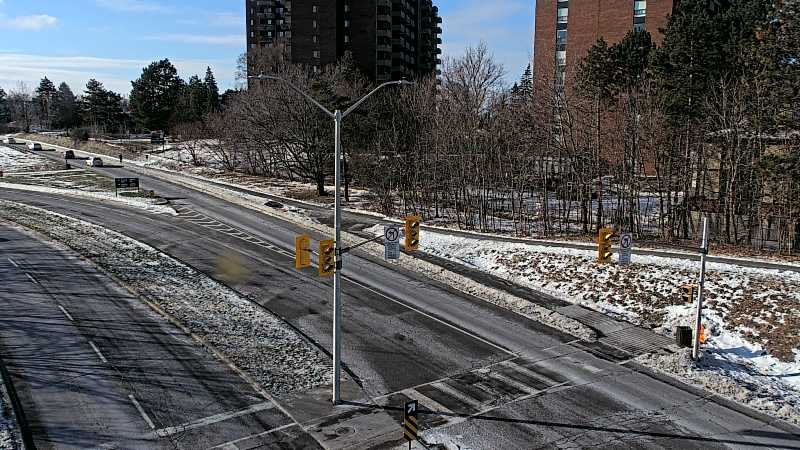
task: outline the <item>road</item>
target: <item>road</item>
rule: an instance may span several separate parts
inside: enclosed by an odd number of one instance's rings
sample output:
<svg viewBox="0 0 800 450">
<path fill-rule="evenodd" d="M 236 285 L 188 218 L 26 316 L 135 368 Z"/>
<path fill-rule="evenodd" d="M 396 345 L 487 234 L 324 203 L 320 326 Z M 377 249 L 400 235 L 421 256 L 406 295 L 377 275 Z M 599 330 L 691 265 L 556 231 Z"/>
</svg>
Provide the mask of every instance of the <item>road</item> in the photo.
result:
<svg viewBox="0 0 800 450">
<path fill-rule="evenodd" d="M 344 308 L 344 361 L 364 388 L 347 398 L 359 409 L 344 408 L 331 418 L 309 416 L 301 420 L 303 427 L 326 447 L 341 445 L 342 437 L 324 430 L 338 430 L 352 442 L 361 439 L 363 418 L 371 418 L 377 407 L 396 408 L 407 398 L 419 399 L 423 408 L 437 413 L 423 415 L 423 434 L 430 443 L 456 439 L 462 445 L 474 448 L 584 448 L 588 446 L 654 448 L 800 448 L 798 430 L 704 392 L 652 373 L 630 361 L 624 345 L 590 345 L 528 319 L 356 252 L 345 261 Z M 251 279 L 235 288 L 288 321 L 325 351 L 330 350 L 330 284 L 311 273 L 293 271 L 290 250 L 302 228 L 189 189 L 141 175 L 143 186 L 173 199 L 180 217 L 158 216 L 86 200 L 8 190 L 0 193 L 0 198 L 27 203 L 103 225 L 149 244 L 215 277 L 218 256 L 233 252 L 252 269 Z M 637 333 L 627 325 L 606 318 L 605 329 L 617 329 L 617 336 Z M 288 408 L 302 409 L 303 396 L 286 400 Z M 111 176 L 132 176 L 126 169 L 102 169 Z M 384 439 L 399 438 L 399 432 L 387 429 Z"/>
<path fill-rule="evenodd" d="M 19 395 L 38 449 L 103 448 L 147 449 L 158 448 L 209 448 L 242 439 L 263 444 L 282 442 L 295 448 L 312 448 L 316 443 L 290 419 L 227 367 L 217 361 L 202 348 L 107 277 L 69 251 L 56 249 L 13 228 L 0 224 L 0 278 L 3 282 L 0 292 L 0 348 Z M 255 430 L 268 430 L 287 427 L 268 436 L 251 437 Z"/>
</svg>

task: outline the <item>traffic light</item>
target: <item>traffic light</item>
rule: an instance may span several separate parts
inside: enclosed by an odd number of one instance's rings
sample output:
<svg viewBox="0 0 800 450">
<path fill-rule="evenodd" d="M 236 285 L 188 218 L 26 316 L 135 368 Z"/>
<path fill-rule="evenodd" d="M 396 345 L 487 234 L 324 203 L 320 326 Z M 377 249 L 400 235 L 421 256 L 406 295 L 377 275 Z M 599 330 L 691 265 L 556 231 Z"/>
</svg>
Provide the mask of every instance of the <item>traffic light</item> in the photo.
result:
<svg viewBox="0 0 800 450">
<path fill-rule="evenodd" d="M 685 303 L 690 304 L 694 302 L 694 298 L 695 286 L 690 284 L 681 286 L 682 294 L 682 298 L 684 299 Z"/>
<path fill-rule="evenodd" d="M 405 251 L 410 252 L 418 250 L 420 245 L 420 228 L 422 217 L 417 215 L 413 216 L 407 216 L 405 219 Z"/>
<path fill-rule="evenodd" d="M 336 267 L 335 244 L 333 240 L 325 240 L 319 242 L 319 275 L 323 277 L 331 276 L 336 272 Z"/>
<path fill-rule="evenodd" d="M 612 249 L 612 244 L 613 230 L 609 228 L 602 228 L 599 230 L 597 244 L 598 242 L 598 262 L 602 263 L 606 263 L 611 262 L 611 258 L 613 254 Z"/>
<path fill-rule="evenodd" d="M 296 269 L 304 269 L 312 266 L 311 255 L 311 237 L 304 235 L 296 237 L 295 265 Z"/>
</svg>

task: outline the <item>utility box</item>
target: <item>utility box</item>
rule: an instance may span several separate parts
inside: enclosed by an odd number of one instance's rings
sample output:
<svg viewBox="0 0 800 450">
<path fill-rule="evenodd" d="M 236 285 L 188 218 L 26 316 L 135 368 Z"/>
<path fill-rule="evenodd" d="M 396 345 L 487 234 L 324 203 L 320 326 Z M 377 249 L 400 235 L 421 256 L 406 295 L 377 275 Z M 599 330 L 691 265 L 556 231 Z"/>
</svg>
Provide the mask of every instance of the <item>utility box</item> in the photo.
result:
<svg viewBox="0 0 800 450">
<path fill-rule="evenodd" d="M 679 347 L 686 348 L 692 347 L 693 332 L 690 326 L 675 326 L 675 333 L 676 343 Z"/>
</svg>

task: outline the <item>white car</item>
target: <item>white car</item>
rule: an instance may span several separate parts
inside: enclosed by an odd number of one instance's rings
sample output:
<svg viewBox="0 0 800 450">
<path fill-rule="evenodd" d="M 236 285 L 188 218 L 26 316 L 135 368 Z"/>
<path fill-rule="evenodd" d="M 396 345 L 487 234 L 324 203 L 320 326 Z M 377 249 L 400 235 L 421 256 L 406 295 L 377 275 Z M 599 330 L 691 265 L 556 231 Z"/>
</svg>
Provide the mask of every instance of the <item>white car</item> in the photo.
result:
<svg viewBox="0 0 800 450">
<path fill-rule="evenodd" d="M 15 144 L 17 143 L 15 138 L 9 136 L 4 139 L 4 143 L 11 144 Z"/>
<path fill-rule="evenodd" d="M 93 158 L 88 159 L 86 163 L 87 166 L 98 167 L 103 167 L 104 165 L 103 161 L 101 158 L 97 157 L 93 157 Z"/>
<path fill-rule="evenodd" d="M 27 145 L 30 150 L 38 151 L 42 151 L 43 149 L 41 144 L 40 143 L 36 143 L 30 142 L 32 143 L 28 143 Z"/>
</svg>

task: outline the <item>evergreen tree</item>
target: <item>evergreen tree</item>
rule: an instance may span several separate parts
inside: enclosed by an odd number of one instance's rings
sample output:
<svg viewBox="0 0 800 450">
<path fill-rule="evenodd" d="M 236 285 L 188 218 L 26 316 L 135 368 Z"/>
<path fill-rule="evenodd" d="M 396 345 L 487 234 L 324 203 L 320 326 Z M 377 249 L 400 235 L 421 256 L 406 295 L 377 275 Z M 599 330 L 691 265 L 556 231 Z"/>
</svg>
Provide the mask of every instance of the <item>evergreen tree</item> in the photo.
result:
<svg viewBox="0 0 800 450">
<path fill-rule="evenodd" d="M 40 125 L 44 128 L 49 129 L 53 123 L 54 115 L 54 105 L 57 93 L 57 90 L 54 84 L 46 77 L 41 80 L 41 81 L 35 92 L 36 97 L 35 101 L 39 117 Z"/>
<path fill-rule="evenodd" d="M 523 74 L 518 85 L 520 95 L 526 98 L 532 97 L 533 93 L 533 82 L 531 65 L 529 63 Z"/>
<path fill-rule="evenodd" d="M 167 58 L 158 62 L 154 62 L 144 69 L 140 77 L 132 83 L 132 89 L 130 99 L 130 105 L 136 124 L 140 129 L 151 130 L 166 130 L 175 115 L 182 91 L 184 87 L 184 83 L 178 75 L 176 69 Z"/>
<path fill-rule="evenodd" d="M 607 102 L 616 97 L 617 92 L 617 88 L 615 80 L 616 76 L 615 61 L 615 53 L 605 40 L 600 38 L 590 49 L 578 68 L 577 75 L 577 88 L 583 95 L 601 102 Z"/>
<path fill-rule="evenodd" d="M 80 118 L 76 98 L 70 87 L 66 83 L 62 82 L 59 86 L 54 105 L 54 120 L 53 125 L 58 128 L 69 129 L 80 125 Z"/>
<path fill-rule="evenodd" d="M 220 92 L 214 75 L 210 67 L 208 66 L 204 80 L 204 84 L 207 98 L 205 102 L 206 108 L 206 112 L 217 111 L 220 106 Z"/>
<path fill-rule="evenodd" d="M 106 90 L 100 82 L 92 78 L 87 84 L 85 92 L 80 101 L 80 109 L 84 124 L 91 126 L 97 131 L 117 131 L 122 128 L 125 122 L 125 116 L 122 108 L 123 100 L 119 94 Z"/>
<path fill-rule="evenodd" d="M 10 116 L 6 92 L 0 87 L 0 126 L 7 124 L 10 120 Z"/>
</svg>

